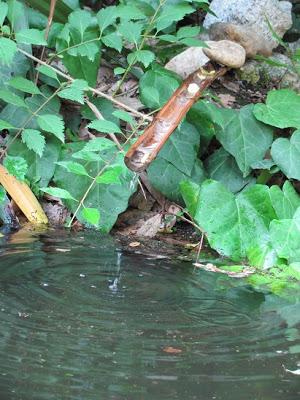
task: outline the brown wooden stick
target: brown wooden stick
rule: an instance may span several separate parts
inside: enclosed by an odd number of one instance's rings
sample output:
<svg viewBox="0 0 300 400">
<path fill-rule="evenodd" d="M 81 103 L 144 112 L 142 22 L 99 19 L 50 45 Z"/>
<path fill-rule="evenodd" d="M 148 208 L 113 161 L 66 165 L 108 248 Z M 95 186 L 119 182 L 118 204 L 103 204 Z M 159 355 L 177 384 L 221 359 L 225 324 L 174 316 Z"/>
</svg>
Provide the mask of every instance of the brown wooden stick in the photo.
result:
<svg viewBox="0 0 300 400">
<path fill-rule="evenodd" d="M 187 78 L 158 113 L 153 121 L 133 145 L 129 149 L 125 157 L 125 162 L 128 168 L 136 172 L 140 172 L 146 169 L 155 158 L 169 137 L 177 127 L 186 114 L 195 102 L 200 98 L 204 91 L 213 81 L 227 72 L 228 68 L 224 67 L 209 62 Z"/>
</svg>

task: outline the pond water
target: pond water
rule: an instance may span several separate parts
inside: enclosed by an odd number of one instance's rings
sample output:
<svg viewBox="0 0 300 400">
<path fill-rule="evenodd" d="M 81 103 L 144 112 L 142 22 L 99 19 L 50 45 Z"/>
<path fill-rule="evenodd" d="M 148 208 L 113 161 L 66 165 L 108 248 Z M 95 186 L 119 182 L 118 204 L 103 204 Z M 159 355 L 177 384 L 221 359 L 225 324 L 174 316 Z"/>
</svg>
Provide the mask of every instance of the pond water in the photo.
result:
<svg viewBox="0 0 300 400">
<path fill-rule="evenodd" d="M 20 232 L 0 238 L 0 400 L 69 400 L 124 400 L 210 399 L 223 400 L 295 400 L 300 398 L 300 377 L 286 372 L 283 367 L 296 371 L 300 358 L 300 302 L 290 302 L 269 293 L 256 292 L 241 281 L 194 269 L 192 264 L 123 252 L 112 237 L 91 233 L 72 233 L 56 231 L 32 234 Z"/>
</svg>

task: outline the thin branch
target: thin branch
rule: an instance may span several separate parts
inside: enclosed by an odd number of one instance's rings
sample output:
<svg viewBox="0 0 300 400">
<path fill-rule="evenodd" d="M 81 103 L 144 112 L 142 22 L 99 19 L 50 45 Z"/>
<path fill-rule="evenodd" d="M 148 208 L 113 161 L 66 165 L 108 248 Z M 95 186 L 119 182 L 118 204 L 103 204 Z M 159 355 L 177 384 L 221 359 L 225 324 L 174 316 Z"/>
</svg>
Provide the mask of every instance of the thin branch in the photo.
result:
<svg viewBox="0 0 300 400">
<path fill-rule="evenodd" d="M 136 116 L 141 118 L 145 121 L 152 121 L 152 117 L 146 114 L 142 113 L 123 103 L 113 98 L 113 97 L 102 92 L 100 90 L 89 87 L 88 89 L 93 93 L 97 95 L 110 101 L 119 107 L 124 109 Z M 43 65 L 51 69 L 59 75 L 69 81 L 73 82 L 75 79 L 68 75 L 55 68 L 43 61 L 39 59 L 25 51 L 19 48 L 18 47 L 18 51 L 39 64 Z"/>
</svg>

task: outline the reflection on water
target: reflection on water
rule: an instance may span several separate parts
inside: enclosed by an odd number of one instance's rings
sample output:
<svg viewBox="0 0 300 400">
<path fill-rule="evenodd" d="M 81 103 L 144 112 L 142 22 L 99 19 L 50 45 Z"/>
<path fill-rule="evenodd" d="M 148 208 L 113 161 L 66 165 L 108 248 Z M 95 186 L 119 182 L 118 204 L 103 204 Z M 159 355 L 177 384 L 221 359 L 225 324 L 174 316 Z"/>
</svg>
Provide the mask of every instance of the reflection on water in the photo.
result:
<svg viewBox="0 0 300 400">
<path fill-rule="evenodd" d="M 148 258 L 140 255 L 123 254 L 111 237 L 101 237 L 94 233 L 71 233 L 63 232 L 31 233 L 0 239 L 0 400 L 50 400 L 155 399 L 277 400 L 295 400 L 300 398 L 300 377 L 286 373 L 282 366 L 295 370 L 300 359 L 300 302 L 290 303 L 273 295 L 256 292 L 247 286 L 234 287 L 235 281 L 210 273 L 194 270 L 189 264 Z"/>
</svg>

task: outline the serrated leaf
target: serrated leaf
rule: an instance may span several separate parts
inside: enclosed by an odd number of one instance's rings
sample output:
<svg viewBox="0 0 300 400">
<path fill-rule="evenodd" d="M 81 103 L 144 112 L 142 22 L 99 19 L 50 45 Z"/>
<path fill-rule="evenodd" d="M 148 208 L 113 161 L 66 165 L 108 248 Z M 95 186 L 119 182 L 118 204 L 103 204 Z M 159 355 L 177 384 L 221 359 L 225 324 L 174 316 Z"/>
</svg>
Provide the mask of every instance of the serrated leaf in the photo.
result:
<svg viewBox="0 0 300 400">
<path fill-rule="evenodd" d="M 9 156 L 9 155 L 4 158 L 3 164 L 10 174 L 11 174 L 21 181 L 24 181 L 28 169 L 28 165 L 26 161 L 23 157 L 15 156 L 17 157 Z"/>
<path fill-rule="evenodd" d="M 178 43 L 180 43 L 190 47 L 208 47 L 206 43 L 204 41 L 194 38 L 182 38 L 184 39 L 180 39 Z"/>
<path fill-rule="evenodd" d="M 26 93 L 35 94 L 41 94 L 41 93 L 38 87 L 32 81 L 28 80 L 23 77 L 19 76 L 12 78 L 8 83 L 8 84 L 16 89 L 17 89 Z"/>
<path fill-rule="evenodd" d="M 116 20 L 118 16 L 117 11 L 117 7 L 115 6 L 108 6 L 110 7 L 101 8 L 99 12 L 97 14 L 97 19 L 100 30 L 102 32 L 109 26 L 115 23 Z"/>
<path fill-rule="evenodd" d="M 37 130 L 31 129 L 24 129 L 22 133 L 22 139 L 23 143 L 25 143 L 28 148 L 28 149 L 32 150 L 41 157 L 43 153 L 45 146 L 45 139 L 43 135 Z"/>
<path fill-rule="evenodd" d="M 76 79 L 66 88 L 60 91 L 58 94 L 59 97 L 73 101 L 75 101 L 81 104 L 84 104 L 84 91 L 88 89 L 88 83 L 84 80 L 80 79 Z"/>
<path fill-rule="evenodd" d="M 16 39 L 17 43 L 29 44 L 36 45 L 41 45 L 45 46 L 47 45 L 47 41 L 45 39 L 45 32 L 37 29 L 25 29 L 18 31 L 16 34 Z"/>
<path fill-rule="evenodd" d="M 20 107 L 28 108 L 26 104 L 22 98 L 14 93 L 10 91 L 6 90 L 0 90 L 0 99 L 1 99 L 7 103 Z"/>
<path fill-rule="evenodd" d="M 90 140 L 85 146 L 83 150 L 83 151 L 88 152 L 102 151 L 105 150 L 113 148 L 115 145 L 112 141 L 105 138 L 97 138 Z"/>
<path fill-rule="evenodd" d="M 196 26 L 185 26 L 183 27 L 182 27 L 178 30 L 176 35 L 178 39 L 197 36 L 200 32 L 200 27 Z"/>
<path fill-rule="evenodd" d="M 8 5 L 5 3 L 1 1 L 0 4 L 0 26 L 2 26 L 5 19 L 7 15 L 8 11 Z"/>
<path fill-rule="evenodd" d="M 156 20 L 156 25 L 157 31 L 160 31 L 168 27 L 174 23 L 180 20 L 186 15 L 191 13 L 195 11 L 194 8 L 186 4 L 182 3 L 180 4 L 174 5 L 170 5 L 163 8 L 162 12 L 161 12 Z"/>
<path fill-rule="evenodd" d="M 43 115 L 40 115 L 37 117 L 37 121 L 40 128 L 45 131 L 54 134 L 57 138 L 63 142 L 64 142 L 64 123 L 61 116 L 59 116 L 51 114 L 47 114 Z"/>
<path fill-rule="evenodd" d="M 107 170 L 101 174 L 101 175 L 96 178 L 96 182 L 100 184 L 121 184 L 121 182 L 119 178 L 123 171 L 123 170 L 122 166 L 118 165 L 114 166 L 112 166 Z"/>
<path fill-rule="evenodd" d="M 145 18 L 146 17 L 145 15 L 139 8 L 132 4 L 125 5 L 121 4 L 122 5 L 118 5 L 117 10 L 117 17 L 118 15 L 121 19 L 128 20 L 140 20 Z"/>
<path fill-rule="evenodd" d="M 289 89 L 283 89 L 279 90 L 273 90 L 269 92 L 266 100 L 266 104 L 256 104 L 253 111 L 255 116 L 258 120 L 270 125 L 275 126 L 279 128 L 284 128 L 291 127 L 300 128 L 300 95 L 293 91 Z"/>
<path fill-rule="evenodd" d="M 121 131 L 119 127 L 114 123 L 103 119 L 104 120 L 95 120 L 91 122 L 88 126 L 89 128 L 97 130 L 98 132 L 105 133 L 121 133 Z"/>
<path fill-rule="evenodd" d="M 1 37 L 0 38 L 0 63 L 6 65 L 10 65 L 12 62 L 15 55 L 17 51 L 17 46 L 15 42 L 7 38 Z"/>
<path fill-rule="evenodd" d="M 42 188 L 40 189 L 41 191 L 49 194 L 52 196 L 62 199 L 73 200 L 77 202 L 77 201 L 70 193 L 70 192 L 64 189 L 56 187 L 50 187 L 46 188 Z"/>
<path fill-rule="evenodd" d="M 56 73 L 53 69 L 44 65 L 40 65 L 40 66 L 36 68 L 39 72 L 49 77 L 58 81 L 59 81 Z"/>
<path fill-rule="evenodd" d="M 106 46 L 114 49 L 118 51 L 119 52 L 121 52 L 123 46 L 122 42 L 122 38 L 119 36 L 117 32 L 113 32 L 109 34 L 103 37 L 102 36 L 102 41 Z"/>
<path fill-rule="evenodd" d="M 125 71 L 125 69 L 121 67 L 116 67 L 114 70 L 114 74 L 117 75 L 123 74 Z"/>
<path fill-rule="evenodd" d="M 95 208 L 90 208 L 86 207 L 81 210 L 81 214 L 85 221 L 90 224 L 93 225 L 98 226 L 100 219 L 100 214 L 99 210 Z"/>
<path fill-rule="evenodd" d="M 9 123 L 1 119 L 0 120 L 0 131 L 6 129 L 14 129 L 16 128 Z"/>
<path fill-rule="evenodd" d="M 129 123 L 129 124 L 134 125 L 135 123 L 135 121 L 131 114 L 123 110 L 117 110 L 113 112 L 113 115 L 122 120 Z"/>
<path fill-rule="evenodd" d="M 126 40 L 130 43 L 134 43 L 137 47 L 138 44 L 141 40 L 141 33 L 143 28 L 141 24 L 139 23 L 134 22 L 130 21 L 123 21 L 118 27 L 118 31 L 121 33 L 125 40 Z"/>
<path fill-rule="evenodd" d="M 68 20 L 71 26 L 79 32 L 81 36 L 82 37 L 87 28 L 91 25 L 92 21 L 92 19 L 91 15 L 88 11 L 84 10 L 76 10 L 69 15 Z"/>
<path fill-rule="evenodd" d="M 155 57 L 154 53 L 148 50 L 138 50 L 132 53 L 131 53 L 127 56 L 127 60 L 129 64 L 133 64 L 137 62 L 140 62 L 147 68 L 155 58 Z"/>
<path fill-rule="evenodd" d="M 84 166 L 79 163 L 71 161 L 62 161 L 60 162 L 56 162 L 56 164 L 61 166 L 65 168 L 68 172 L 78 175 L 86 176 L 90 176 L 89 175 Z"/>
<path fill-rule="evenodd" d="M 296 130 L 293 134 L 290 139 L 284 138 L 279 138 L 274 141 L 271 148 L 271 154 L 273 159 L 276 164 L 287 177 L 300 180 L 300 130 Z"/>
</svg>

